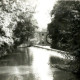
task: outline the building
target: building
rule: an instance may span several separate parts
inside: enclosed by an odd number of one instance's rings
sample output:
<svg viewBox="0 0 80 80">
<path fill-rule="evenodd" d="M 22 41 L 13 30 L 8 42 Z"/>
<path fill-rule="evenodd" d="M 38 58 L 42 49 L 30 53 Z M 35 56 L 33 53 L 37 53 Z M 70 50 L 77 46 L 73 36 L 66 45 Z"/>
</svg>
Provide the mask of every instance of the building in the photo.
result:
<svg viewBox="0 0 80 80">
<path fill-rule="evenodd" d="M 45 46 L 49 46 L 51 44 L 48 43 L 46 38 L 48 33 L 45 31 L 43 32 L 42 30 L 41 32 L 37 31 L 34 33 L 34 37 L 29 39 L 28 42 L 26 42 L 18 47 L 22 47 L 29 46 L 38 45 Z"/>
<path fill-rule="evenodd" d="M 37 44 L 37 45 L 42 45 L 43 46 L 51 45 L 47 42 L 46 37 L 48 33 L 46 31 L 43 32 L 42 30 L 40 33 L 39 31 L 35 32 L 34 37 L 35 38 L 34 40 L 36 45 Z M 35 40 L 36 40 L 36 41 Z"/>
</svg>

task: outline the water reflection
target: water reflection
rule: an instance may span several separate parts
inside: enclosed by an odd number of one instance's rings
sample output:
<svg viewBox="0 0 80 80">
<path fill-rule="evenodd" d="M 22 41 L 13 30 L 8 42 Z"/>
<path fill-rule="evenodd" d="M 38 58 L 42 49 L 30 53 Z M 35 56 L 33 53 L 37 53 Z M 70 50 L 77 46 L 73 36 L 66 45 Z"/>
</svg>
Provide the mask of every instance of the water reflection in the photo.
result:
<svg viewBox="0 0 80 80">
<path fill-rule="evenodd" d="M 69 72 L 63 71 L 57 70 L 59 71 L 55 71 L 53 74 L 54 80 L 78 80 L 75 76 L 75 75 Z"/>
<path fill-rule="evenodd" d="M 33 61 L 32 68 L 33 66 L 33 71 L 37 79 L 38 80 L 53 80 L 52 74 L 49 63 L 49 55 L 50 57 L 49 52 L 48 54 L 45 50 L 41 49 L 43 50 L 38 49 L 36 50 L 35 48 L 31 48 L 32 51 L 31 51 L 33 55 Z"/>
<path fill-rule="evenodd" d="M 59 70 L 55 68 L 52 68 L 50 65 L 50 58 L 52 54 L 50 55 L 51 52 L 43 49 L 31 47 L 29 48 L 21 48 L 14 52 L 13 54 L 6 57 L 2 59 L 1 59 L 0 63 L 1 61 L 0 66 L 1 66 L 0 69 L 0 80 L 80 80 L 76 78 L 75 75 L 72 74 L 72 73 Z"/>
<path fill-rule="evenodd" d="M 6 55 L 6 56 L 1 58 L 0 61 L 0 66 L 13 66 L 16 65 L 14 66 L 25 65 L 29 65 L 33 62 L 30 61 L 32 61 L 32 57 L 29 52 L 29 49 L 27 48 L 21 48 L 17 50 L 10 55 Z"/>
</svg>

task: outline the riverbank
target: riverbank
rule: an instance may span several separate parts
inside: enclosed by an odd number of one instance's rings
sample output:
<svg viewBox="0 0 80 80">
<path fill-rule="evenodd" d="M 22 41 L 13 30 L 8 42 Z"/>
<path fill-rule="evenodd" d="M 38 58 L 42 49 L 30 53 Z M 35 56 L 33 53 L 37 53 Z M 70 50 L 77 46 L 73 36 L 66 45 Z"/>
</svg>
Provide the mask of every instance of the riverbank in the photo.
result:
<svg viewBox="0 0 80 80">
<path fill-rule="evenodd" d="M 11 76 L 13 76 L 20 75 L 23 79 L 24 80 L 28 79 L 29 80 L 44 80 L 48 79 L 49 80 L 54 80 L 52 79 L 57 80 L 80 80 L 75 78 L 77 77 L 71 72 L 64 70 L 58 68 L 61 67 L 61 68 L 65 67 L 69 67 L 68 66 L 66 63 L 66 62 L 70 61 L 66 59 L 65 61 L 64 55 L 63 57 L 60 53 L 55 52 L 57 51 L 52 51 L 36 47 L 29 47 L 27 48 L 18 48 L 18 50 L 14 52 L 10 55 L 0 60 L 1 61 L 0 66 L 0 80 L 5 80 L 10 78 L 11 80 Z M 53 63 L 51 63 L 51 56 L 52 58 Z M 5 76 L 7 77 L 2 77 Z M 64 64 L 65 62 L 65 66 Z M 59 67 L 57 67 L 58 65 Z"/>
</svg>

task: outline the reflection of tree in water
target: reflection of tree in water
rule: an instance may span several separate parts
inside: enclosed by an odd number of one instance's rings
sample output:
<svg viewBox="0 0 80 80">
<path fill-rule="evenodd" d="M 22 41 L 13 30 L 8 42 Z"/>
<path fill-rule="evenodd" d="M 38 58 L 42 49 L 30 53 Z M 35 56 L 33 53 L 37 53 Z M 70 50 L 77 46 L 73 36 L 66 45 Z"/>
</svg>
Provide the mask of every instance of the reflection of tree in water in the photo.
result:
<svg viewBox="0 0 80 80">
<path fill-rule="evenodd" d="M 30 73 L 29 74 L 23 75 L 23 77 L 24 79 L 22 80 L 36 80 L 34 74 Z"/>
<path fill-rule="evenodd" d="M 29 48 L 25 48 L 25 53 L 23 59 L 24 57 L 24 64 L 31 65 L 32 63 L 32 55 L 30 53 L 30 49 Z"/>
<path fill-rule="evenodd" d="M 54 80 L 77 80 L 76 76 L 73 74 L 69 72 L 57 70 L 57 72 L 56 70 L 53 74 Z"/>
<path fill-rule="evenodd" d="M 15 60 L 16 60 L 18 65 L 30 65 L 31 63 L 31 56 L 29 50 L 29 48 L 21 48 L 22 50 L 21 52 L 20 50 L 15 54 L 14 59 Z"/>
<path fill-rule="evenodd" d="M 30 73 L 28 73 L 24 75 L 15 74 L 17 75 L 12 75 L 6 76 L 8 77 L 4 79 L 7 80 L 36 80 L 34 74 Z M 1 80 L 2 80 L 2 79 L 1 78 Z"/>
<path fill-rule="evenodd" d="M 6 80 L 23 80 L 23 77 L 19 75 L 13 75 L 9 76 Z"/>
<path fill-rule="evenodd" d="M 1 60 L 0 65 L 3 66 L 1 65 L 8 66 L 6 65 L 10 66 L 14 65 L 12 66 L 17 65 L 15 66 L 20 65 L 31 65 L 32 60 L 32 56 L 31 56 L 28 48 L 20 48 L 14 52 L 10 55 L 7 55 L 1 58 Z"/>
</svg>

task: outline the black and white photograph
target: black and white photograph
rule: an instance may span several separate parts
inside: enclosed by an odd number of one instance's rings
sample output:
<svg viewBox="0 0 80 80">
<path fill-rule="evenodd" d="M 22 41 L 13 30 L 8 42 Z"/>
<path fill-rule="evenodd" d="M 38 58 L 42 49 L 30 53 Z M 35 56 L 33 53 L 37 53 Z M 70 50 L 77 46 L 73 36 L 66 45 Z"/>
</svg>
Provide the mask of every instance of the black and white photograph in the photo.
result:
<svg viewBox="0 0 80 80">
<path fill-rule="evenodd" d="M 80 0 L 0 0 L 0 80 L 80 80 Z"/>
</svg>

